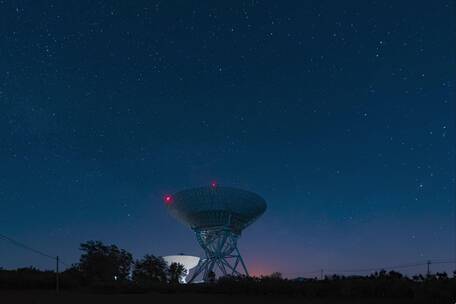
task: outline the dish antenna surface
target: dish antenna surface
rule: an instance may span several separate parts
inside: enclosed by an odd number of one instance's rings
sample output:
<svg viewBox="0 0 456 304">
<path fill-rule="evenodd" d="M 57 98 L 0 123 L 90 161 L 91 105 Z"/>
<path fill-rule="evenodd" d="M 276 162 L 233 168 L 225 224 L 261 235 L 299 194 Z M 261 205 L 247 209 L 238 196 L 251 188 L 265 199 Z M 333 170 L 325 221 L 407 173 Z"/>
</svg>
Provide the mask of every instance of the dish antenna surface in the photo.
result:
<svg viewBox="0 0 456 304">
<path fill-rule="evenodd" d="M 186 278 L 190 270 L 194 268 L 198 265 L 200 259 L 199 257 L 180 254 L 181 255 L 174 255 L 164 256 L 163 258 L 169 267 L 171 264 L 176 263 L 183 265 L 185 269 L 183 274 L 181 278 L 180 277 L 180 282 L 185 284 L 186 283 Z"/>
</svg>

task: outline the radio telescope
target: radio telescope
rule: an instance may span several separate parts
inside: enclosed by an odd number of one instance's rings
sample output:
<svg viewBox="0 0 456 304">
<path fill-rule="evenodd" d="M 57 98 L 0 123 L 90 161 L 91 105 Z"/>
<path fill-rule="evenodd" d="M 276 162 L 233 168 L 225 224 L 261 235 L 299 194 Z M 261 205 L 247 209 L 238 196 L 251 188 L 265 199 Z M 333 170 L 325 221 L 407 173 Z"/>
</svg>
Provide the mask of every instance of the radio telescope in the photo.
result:
<svg viewBox="0 0 456 304">
<path fill-rule="evenodd" d="M 186 278 L 190 270 L 194 268 L 198 265 L 200 259 L 199 257 L 180 254 L 181 255 L 176 255 L 164 256 L 163 259 L 167 264 L 169 266 L 173 263 L 177 263 L 183 265 L 185 269 L 183 276 L 180 278 L 180 282 L 185 284 L 186 282 Z"/>
<path fill-rule="evenodd" d="M 189 281 L 191 284 L 201 273 L 203 281 L 207 281 L 209 275 L 217 270 L 224 275 L 249 275 L 247 268 L 237 247 L 237 241 L 243 230 L 264 213 L 266 209 L 266 202 L 259 195 L 245 190 L 228 187 L 220 187 L 214 181 L 210 186 L 184 190 L 164 197 L 165 204 L 172 216 L 186 225 L 194 231 L 198 242 L 205 252 L 205 258 L 201 260 Z"/>
</svg>

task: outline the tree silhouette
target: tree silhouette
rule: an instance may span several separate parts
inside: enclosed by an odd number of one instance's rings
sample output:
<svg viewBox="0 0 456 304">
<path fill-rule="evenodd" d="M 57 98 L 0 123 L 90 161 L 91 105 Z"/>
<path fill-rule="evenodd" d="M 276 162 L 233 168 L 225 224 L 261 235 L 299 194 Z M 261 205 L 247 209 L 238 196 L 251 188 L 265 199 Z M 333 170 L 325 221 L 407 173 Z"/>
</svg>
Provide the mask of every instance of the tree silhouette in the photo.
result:
<svg viewBox="0 0 456 304">
<path fill-rule="evenodd" d="M 182 277 L 186 272 L 186 270 L 184 266 L 182 264 L 178 263 L 173 263 L 168 267 L 169 282 L 175 284 L 179 283 Z"/>
<path fill-rule="evenodd" d="M 83 277 L 89 284 L 99 282 L 112 282 L 119 281 L 119 282 L 127 280 L 130 272 L 133 259 L 130 253 L 113 245 L 105 245 L 99 241 L 89 241 L 80 245 L 80 249 L 84 252 L 80 258 L 79 269 Z"/>
<path fill-rule="evenodd" d="M 268 277 L 271 279 L 280 280 L 282 279 L 282 274 L 279 272 L 275 272 L 271 273 Z"/>
<path fill-rule="evenodd" d="M 167 266 L 165 261 L 161 258 L 157 257 L 153 255 L 145 255 L 141 260 L 137 260 L 134 264 L 133 276 L 132 277 L 134 282 L 139 285 L 144 286 L 148 286 L 152 284 L 161 283 L 166 283 L 167 279 Z"/>
</svg>

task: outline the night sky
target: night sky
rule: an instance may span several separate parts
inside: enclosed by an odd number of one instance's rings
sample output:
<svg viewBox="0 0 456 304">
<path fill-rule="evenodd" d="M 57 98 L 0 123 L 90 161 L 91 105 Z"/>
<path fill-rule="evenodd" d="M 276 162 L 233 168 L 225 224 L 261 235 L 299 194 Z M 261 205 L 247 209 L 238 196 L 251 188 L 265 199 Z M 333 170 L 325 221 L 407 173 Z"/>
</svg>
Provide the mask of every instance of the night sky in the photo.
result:
<svg viewBox="0 0 456 304">
<path fill-rule="evenodd" d="M 203 255 L 192 232 L 168 214 L 162 200 L 164 194 L 217 181 L 220 185 L 240 187 L 260 194 L 268 203 L 268 211 L 242 235 L 238 245 L 253 275 L 280 271 L 290 277 L 317 269 L 349 269 L 418 262 L 434 259 L 452 260 L 455 256 L 455 86 L 456 82 L 455 3 L 451 1 L 115 1 L 16 1 L 0 1 L 0 232 L 52 255 L 60 255 L 67 264 L 78 262 L 80 242 L 98 240 L 125 248 L 138 258 L 147 253 L 162 255 L 181 253 Z M 0 241 L 0 267 L 8 268 L 33 265 L 51 269 L 55 262 Z M 452 270 L 452 264 L 432 268 Z M 424 267 L 409 271 L 425 271 Z"/>
</svg>

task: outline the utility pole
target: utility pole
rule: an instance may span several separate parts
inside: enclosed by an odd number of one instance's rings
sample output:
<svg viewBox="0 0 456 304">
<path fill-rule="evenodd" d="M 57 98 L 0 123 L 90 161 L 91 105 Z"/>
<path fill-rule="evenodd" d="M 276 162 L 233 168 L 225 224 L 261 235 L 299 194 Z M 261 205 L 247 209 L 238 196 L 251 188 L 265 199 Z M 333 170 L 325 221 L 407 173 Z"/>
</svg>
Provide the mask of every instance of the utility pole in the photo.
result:
<svg viewBox="0 0 456 304">
<path fill-rule="evenodd" d="M 431 276 L 430 275 L 430 270 L 431 260 L 428 260 L 427 263 L 427 277 Z"/>
<path fill-rule="evenodd" d="M 56 292 L 59 293 L 60 286 L 59 285 L 59 256 L 56 256 Z"/>
</svg>

